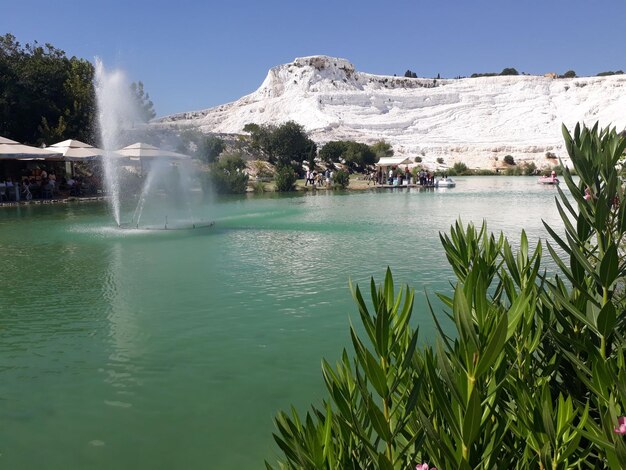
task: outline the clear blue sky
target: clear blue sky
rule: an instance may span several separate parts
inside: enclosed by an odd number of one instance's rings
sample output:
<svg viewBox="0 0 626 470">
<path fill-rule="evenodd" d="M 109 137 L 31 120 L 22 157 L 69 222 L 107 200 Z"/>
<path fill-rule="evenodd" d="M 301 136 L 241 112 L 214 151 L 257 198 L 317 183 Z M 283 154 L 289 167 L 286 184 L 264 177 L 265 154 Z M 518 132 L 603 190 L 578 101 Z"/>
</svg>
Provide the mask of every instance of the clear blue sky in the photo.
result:
<svg viewBox="0 0 626 470">
<path fill-rule="evenodd" d="M 48 42 L 72 55 L 93 61 L 95 56 L 101 57 L 107 67 L 122 67 L 133 81 L 143 81 L 159 116 L 176 112 L 201 109 L 235 100 L 255 90 L 261 83 L 272 66 L 292 61 L 295 57 L 323 54 L 349 59 L 361 72 L 402 75 L 409 68 L 420 76 L 452 77 L 480 72 L 498 72 L 507 67 L 533 74 L 574 70 L 580 75 L 591 75 L 608 70 L 626 69 L 625 38 L 626 0 L 424 0 L 403 1 L 343 0 L 308 2 L 281 0 L 194 1 L 190 0 L 104 0 L 97 2 L 86 0 L 3 0 L 0 16 L 0 34 L 13 33 L 20 42 Z"/>
</svg>

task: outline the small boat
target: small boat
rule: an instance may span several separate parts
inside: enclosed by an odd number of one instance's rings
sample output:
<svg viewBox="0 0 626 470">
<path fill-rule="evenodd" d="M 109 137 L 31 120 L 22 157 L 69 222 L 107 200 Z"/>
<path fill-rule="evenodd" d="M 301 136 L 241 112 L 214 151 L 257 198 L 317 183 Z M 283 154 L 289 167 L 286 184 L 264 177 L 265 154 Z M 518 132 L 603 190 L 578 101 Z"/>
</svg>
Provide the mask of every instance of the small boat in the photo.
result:
<svg viewBox="0 0 626 470">
<path fill-rule="evenodd" d="M 451 188 L 456 186 L 456 182 L 451 178 L 445 178 L 441 179 L 441 178 L 435 181 L 435 187 L 440 188 Z"/>
<path fill-rule="evenodd" d="M 560 182 L 555 172 L 553 171 L 551 175 L 549 176 L 540 177 L 538 181 L 539 184 L 552 185 L 558 185 Z"/>
</svg>

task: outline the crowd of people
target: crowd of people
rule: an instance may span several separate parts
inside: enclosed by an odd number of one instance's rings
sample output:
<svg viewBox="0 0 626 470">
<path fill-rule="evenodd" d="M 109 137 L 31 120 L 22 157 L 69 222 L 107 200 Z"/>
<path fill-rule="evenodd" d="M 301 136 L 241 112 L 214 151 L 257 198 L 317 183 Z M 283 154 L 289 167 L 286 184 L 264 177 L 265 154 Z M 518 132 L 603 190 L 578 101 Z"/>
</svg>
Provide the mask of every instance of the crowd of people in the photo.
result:
<svg viewBox="0 0 626 470">
<path fill-rule="evenodd" d="M 322 186 L 330 187 L 332 184 L 334 176 L 334 171 L 327 168 L 324 172 L 311 171 L 307 170 L 305 174 L 305 186 L 308 186 L 309 184 L 314 187 L 324 187 Z"/>
<path fill-rule="evenodd" d="M 48 170 L 44 169 L 38 169 L 30 174 L 15 178 L 8 177 L 0 181 L 0 202 L 40 199 L 53 199 L 59 197 L 75 197 L 97 193 L 98 182 L 94 176 L 86 176 L 82 177 L 70 175 L 58 178 L 54 170 Z"/>
<path fill-rule="evenodd" d="M 403 169 L 397 168 L 391 168 L 385 173 L 381 167 L 376 171 L 371 172 L 366 176 L 366 180 L 374 182 L 374 185 L 396 185 L 400 186 L 419 183 L 422 186 L 433 186 L 435 183 L 435 174 L 424 170 L 419 171 L 414 175 L 407 166 Z"/>
</svg>

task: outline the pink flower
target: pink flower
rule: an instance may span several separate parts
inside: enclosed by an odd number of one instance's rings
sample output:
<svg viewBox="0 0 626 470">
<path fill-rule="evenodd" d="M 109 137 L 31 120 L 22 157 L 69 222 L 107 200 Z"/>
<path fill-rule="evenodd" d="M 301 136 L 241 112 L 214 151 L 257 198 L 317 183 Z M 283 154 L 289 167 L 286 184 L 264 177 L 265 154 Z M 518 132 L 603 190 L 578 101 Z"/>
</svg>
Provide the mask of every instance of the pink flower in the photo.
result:
<svg viewBox="0 0 626 470">
<path fill-rule="evenodd" d="M 428 463 L 424 463 L 422 464 L 417 464 L 415 468 L 417 469 L 415 470 L 429 470 L 429 469 L 429 467 Z M 430 470 L 438 470 L 434 467 L 431 467 Z"/>
<path fill-rule="evenodd" d="M 614 428 L 614 432 L 622 435 L 626 434 L 626 416 L 623 416 L 618 418 L 618 426 Z"/>
</svg>

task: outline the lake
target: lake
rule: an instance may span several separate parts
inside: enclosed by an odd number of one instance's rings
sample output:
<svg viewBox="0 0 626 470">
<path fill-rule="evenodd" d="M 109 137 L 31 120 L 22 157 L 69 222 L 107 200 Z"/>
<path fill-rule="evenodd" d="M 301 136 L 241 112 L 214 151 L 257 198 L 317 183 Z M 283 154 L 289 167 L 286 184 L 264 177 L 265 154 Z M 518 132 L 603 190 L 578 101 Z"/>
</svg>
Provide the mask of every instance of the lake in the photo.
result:
<svg viewBox="0 0 626 470">
<path fill-rule="evenodd" d="M 274 415 L 293 404 L 301 411 L 325 396 L 320 364 L 322 356 L 334 363 L 349 344 L 349 321 L 359 322 L 348 288 L 349 278 L 363 286 L 372 274 L 379 283 L 390 265 L 397 283 L 407 283 L 416 289 L 415 324 L 420 326 L 422 342 L 433 336 L 433 324 L 425 304 L 426 293 L 434 300 L 436 291 L 449 292 L 452 275 L 438 238 L 459 218 L 479 224 L 486 218 L 490 231 L 504 231 L 516 245 L 523 227 L 532 241 L 546 236 L 541 219 L 560 227 L 554 200 L 556 188 L 537 184 L 531 177 L 458 177 L 456 188 L 435 190 L 402 189 L 358 192 L 229 197 L 201 209 L 216 224 L 212 228 L 183 231 L 124 231 L 116 229 L 104 203 L 81 203 L 0 208 L 0 225 L 0 467 L 14 469 L 141 469 L 262 468 L 264 459 L 274 462 L 277 452 L 272 437 Z"/>
</svg>

